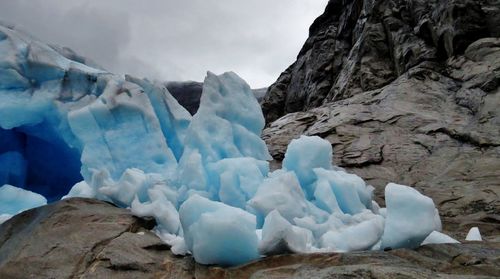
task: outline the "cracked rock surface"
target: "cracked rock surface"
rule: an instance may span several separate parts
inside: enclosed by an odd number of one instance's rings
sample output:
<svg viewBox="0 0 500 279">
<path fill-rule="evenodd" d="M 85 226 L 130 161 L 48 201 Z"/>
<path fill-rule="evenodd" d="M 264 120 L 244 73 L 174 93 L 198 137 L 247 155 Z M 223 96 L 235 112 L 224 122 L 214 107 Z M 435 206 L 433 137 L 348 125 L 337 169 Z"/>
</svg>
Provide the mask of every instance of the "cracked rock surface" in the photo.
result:
<svg viewBox="0 0 500 279">
<path fill-rule="evenodd" d="M 121 209 L 104 202 L 88 199 L 76 198 L 62 201 L 46 206 L 21 213 L 0 226 L 0 278 L 135 278 L 161 270 L 166 252 L 170 249 L 162 241 L 147 229 L 153 229 L 154 222 L 148 221 L 134 217 L 126 209 Z"/>
<path fill-rule="evenodd" d="M 107 203 L 90 199 L 74 198 L 27 211 L 14 217 L 0 226 L 0 278 L 18 279 L 35 278 L 194 278 L 202 279 L 219 278 L 430 278 L 494 278 L 500 274 L 500 243 L 475 243 L 436 245 L 423 246 L 415 250 L 400 249 L 386 252 L 380 251 L 355 252 L 343 254 L 327 253 L 323 254 L 285 255 L 268 257 L 239 267 L 226 268 L 197 265 L 191 257 L 175 257 L 158 237 L 149 231 L 155 224 L 153 222 L 133 217 L 128 210 L 115 207 Z"/>
<path fill-rule="evenodd" d="M 478 226 L 488 239 L 500 241 L 500 26 L 500 0 L 457 0 L 435 1 L 405 0 L 330 0 L 324 14 L 317 19 L 310 29 L 310 36 L 295 62 L 270 88 L 262 104 L 269 124 L 263 135 L 275 160 L 272 165 L 279 166 L 290 140 L 303 134 L 317 135 L 330 141 L 333 147 L 335 164 L 357 174 L 376 187 L 377 200 L 383 204 L 383 188 L 389 181 L 412 186 L 432 198 L 438 206 L 443 220 L 445 232 L 461 239 L 471 226 Z"/>
</svg>

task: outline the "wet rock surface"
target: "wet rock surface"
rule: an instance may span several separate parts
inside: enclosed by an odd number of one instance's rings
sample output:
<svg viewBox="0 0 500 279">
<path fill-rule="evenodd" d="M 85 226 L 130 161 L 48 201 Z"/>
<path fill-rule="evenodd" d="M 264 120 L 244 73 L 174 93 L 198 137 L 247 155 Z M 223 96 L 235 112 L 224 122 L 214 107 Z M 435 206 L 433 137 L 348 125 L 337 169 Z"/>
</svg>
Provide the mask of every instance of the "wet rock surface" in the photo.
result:
<svg viewBox="0 0 500 279">
<path fill-rule="evenodd" d="M 275 84 L 270 87 L 262 105 L 269 124 L 263 135 L 275 160 L 272 165 L 279 166 L 289 141 L 303 134 L 320 136 L 330 141 L 334 149 L 334 162 L 339 166 L 359 175 L 375 187 L 379 202 L 383 204 L 383 188 L 389 181 L 412 186 L 434 199 L 439 208 L 447 232 L 456 237 L 463 237 L 469 227 L 477 225 L 489 239 L 499 240 L 500 236 L 500 50 L 500 1 L 475 1 L 461 0 L 431 1 L 405 0 L 351 1 L 331 0 L 324 14 L 317 19 L 310 29 L 310 36 L 300 53 L 296 62 L 282 74 Z"/>
<path fill-rule="evenodd" d="M 460 244 L 432 245 L 420 247 L 416 251 L 403 249 L 384 252 L 380 251 L 357 252 L 342 254 L 301 254 L 273 256 L 238 267 L 227 268 L 197 265 L 191 257 L 175 257 L 158 237 L 148 230 L 154 226 L 153 222 L 137 218 L 131 215 L 128 210 L 117 208 L 110 204 L 96 200 L 76 198 L 62 201 L 46 206 L 27 211 L 0 225 L 0 278 L 344 278 L 348 277 L 365 278 L 451 278 L 463 276 L 470 278 L 493 278 L 500 275 L 500 243 L 479 242 Z"/>
</svg>

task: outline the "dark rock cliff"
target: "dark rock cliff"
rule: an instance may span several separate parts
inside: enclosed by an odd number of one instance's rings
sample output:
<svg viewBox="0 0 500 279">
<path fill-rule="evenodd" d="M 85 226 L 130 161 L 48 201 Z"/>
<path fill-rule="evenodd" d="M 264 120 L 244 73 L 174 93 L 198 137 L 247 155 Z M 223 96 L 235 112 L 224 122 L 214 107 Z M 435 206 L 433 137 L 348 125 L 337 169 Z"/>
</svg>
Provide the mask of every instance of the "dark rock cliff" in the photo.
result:
<svg viewBox="0 0 500 279">
<path fill-rule="evenodd" d="M 463 54 L 469 45 L 481 38 L 500 36 L 500 1 L 495 0 L 330 0 L 324 13 L 310 26 L 310 35 L 298 56 L 297 61 L 290 66 L 269 89 L 262 105 L 269 123 L 287 113 L 307 110 L 329 102 L 345 99 L 360 93 L 380 88 L 392 82 L 412 68 L 426 62 L 434 62 L 437 70 L 446 68 L 445 62 L 448 58 Z"/>
<path fill-rule="evenodd" d="M 439 1 L 409 0 L 331 0 L 325 11 L 310 28 L 310 36 L 293 65 L 289 67 L 269 89 L 262 105 L 269 124 L 263 135 L 277 163 L 281 162 L 288 142 L 301 134 L 318 135 L 332 142 L 335 164 L 359 175 L 375 186 L 377 196 L 383 197 L 383 188 L 389 181 L 413 186 L 434 199 L 439 208 L 448 232 L 462 231 L 470 224 L 478 225 L 491 236 L 500 236 L 500 0 L 443 0 Z"/>
<path fill-rule="evenodd" d="M 199 107 L 203 86 L 203 82 L 188 81 L 186 82 L 167 82 L 166 86 L 168 90 L 177 101 L 185 108 L 189 111 L 191 115 L 194 115 L 197 111 Z"/>
</svg>

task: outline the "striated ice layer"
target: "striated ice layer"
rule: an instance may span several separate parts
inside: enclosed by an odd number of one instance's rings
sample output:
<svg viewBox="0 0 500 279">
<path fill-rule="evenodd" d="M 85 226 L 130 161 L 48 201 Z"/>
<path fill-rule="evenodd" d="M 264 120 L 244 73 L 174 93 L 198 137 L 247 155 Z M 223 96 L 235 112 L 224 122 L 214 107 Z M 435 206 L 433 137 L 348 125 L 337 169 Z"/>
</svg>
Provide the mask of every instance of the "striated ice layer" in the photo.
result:
<svg viewBox="0 0 500 279">
<path fill-rule="evenodd" d="M 174 99 L 162 83 L 131 77 L 116 76 L 62 49 L 50 47 L 12 29 L 0 25 L 0 185 L 11 184 L 0 188 L 0 221 L 29 208 L 62 198 L 79 197 L 98 198 L 130 209 L 136 216 L 153 216 L 158 224 L 154 230 L 162 240 L 170 244 L 174 254 L 192 254 L 199 263 L 231 266 L 245 263 L 263 256 L 282 253 L 337 252 L 417 247 L 427 239 L 427 243 L 441 241 L 444 237 L 435 233 L 441 229 L 439 216 L 431 199 L 406 186 L 390 184 L 386 187 L 386 208 L 380 208 L 373 200 L 373 188 L 356 175 L 347 173 L 332 164 L 332 148 L 329 142 L 318 137 L 303 136 L 291 142 L 285 155 L 282 169 L 270 172 L 268 162 L 271 158 L 265 143 L 260 136 L 265 123 L 259 104 L 246 82 L 232 72 L 216 75 L 209 72 L 205 80 L 199 110 L 193 117 Z"/>
</svg>

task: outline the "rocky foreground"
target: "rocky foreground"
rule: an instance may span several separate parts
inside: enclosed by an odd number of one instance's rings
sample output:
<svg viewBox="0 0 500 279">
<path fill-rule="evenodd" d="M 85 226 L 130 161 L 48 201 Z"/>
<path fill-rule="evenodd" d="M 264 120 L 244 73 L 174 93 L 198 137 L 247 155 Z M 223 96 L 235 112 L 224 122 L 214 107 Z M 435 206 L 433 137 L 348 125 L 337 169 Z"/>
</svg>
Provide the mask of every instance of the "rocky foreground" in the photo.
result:
<svg viewBox="0 0 500 279">
<path fill-rule="evenodd" d="M 423 246 L 414 251 L 405 249 L 382 252 L 378 251 L 356 252 L 343 254 L 329 253 L 325 254 L 287 255 L 269 257 L 241 266 L 227 269 L 220 267 L 203 266 L 195 263 L 191 257 L 176 257 L 170 252 L 168 247 L 154 234 L 149 231 L 155 225 L 153 221 L 133 217 L 128 210 L 115 207 L 109 203 L 88 199 L 76 198 L 58 202 L 50 205 L 30 210 L 16 216 L 0 226 L 0 278 L 192 278 L 494 278 L 500 276 L 500 243 L 482 242 Z"/>
</svg>

